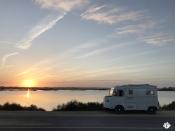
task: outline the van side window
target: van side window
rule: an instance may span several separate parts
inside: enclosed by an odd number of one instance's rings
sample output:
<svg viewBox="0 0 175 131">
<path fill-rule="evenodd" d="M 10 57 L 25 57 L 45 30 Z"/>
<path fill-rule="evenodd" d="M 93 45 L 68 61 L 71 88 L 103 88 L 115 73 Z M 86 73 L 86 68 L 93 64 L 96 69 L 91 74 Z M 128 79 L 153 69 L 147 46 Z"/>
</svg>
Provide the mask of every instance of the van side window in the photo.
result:
<svg viewBox="0 0 175 131">
<path fill-rule="evenodd" d="M 114 93 L 114 88 L 111 88 L 109 92 L 109 94 L 111 97 Z"/>
<path fill-rule="evenodd" d="M 155 95 L 154 91 L 152 90 L 148 90 L 147 92 L 146 90 L 146 95 Z"/>
<path fill-rule="evenodd" d="M 117 96 L 118 94 L 116 90 L 113 90 L 113 96 Z"/>
<path fill-rule="evenodd" d="M 124 96 L 124 91 L 122 90 L 114 90 L 113 92 L 113 96 Z"/>
<path fill-rule="evenodd" d="M 118 96 L 124 96 L 124 91 L 122 90 L 118 90 Z"/>
<path fill-rule="evenodd" d="M 128 95 L 133 95 L 133 90 L 128 90 Z"/>
</svg>

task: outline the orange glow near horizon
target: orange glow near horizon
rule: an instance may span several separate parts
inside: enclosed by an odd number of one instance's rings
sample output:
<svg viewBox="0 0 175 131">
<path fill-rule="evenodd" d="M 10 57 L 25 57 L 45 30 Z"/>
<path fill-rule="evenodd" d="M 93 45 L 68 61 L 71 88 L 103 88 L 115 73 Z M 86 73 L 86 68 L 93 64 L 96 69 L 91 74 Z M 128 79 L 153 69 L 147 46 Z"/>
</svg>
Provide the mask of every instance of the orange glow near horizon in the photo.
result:
<svg viewBox="0 0 175 131">
<path fill-rule="evenodd" d="M 36 80 L 32 79 L 25 79 L 27 80 L 23 80 L 21 86 L 26 87 L 33 87 L 37 85 L 37 84 Z"/>
<path fill-rule="evenodd" d="M 30 90 L 28 88 L 26 96 L 28 99 L 30 96 Z"/>
</svg>

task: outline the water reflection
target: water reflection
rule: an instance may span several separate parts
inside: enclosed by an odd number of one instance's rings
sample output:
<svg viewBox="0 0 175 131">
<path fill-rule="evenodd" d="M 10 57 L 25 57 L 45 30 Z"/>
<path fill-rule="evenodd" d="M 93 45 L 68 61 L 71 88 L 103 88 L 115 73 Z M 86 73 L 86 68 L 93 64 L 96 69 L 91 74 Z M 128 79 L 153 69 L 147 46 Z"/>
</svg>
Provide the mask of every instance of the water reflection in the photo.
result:
<svg viewBox="0 0 175 131">
<path fill-rule="evenodd" d="M 12 102 L 18 103 L 24 106 L 28 106 L 32 104 L 34 104 L 47 110 L 51 110 L 56 107 L 57 107 L 58 104 L 61 104 L 66 103 L 71 100 L 77 100 L 83 102 L 101 102 L 103 101 L 103 97 L 108 94 L 108 91 L 93 91 L 95 90 L 81 91 L 64 90 L 54 91 L 33 91 L 29 89 L 27 91 L 0 91 L 0 104 L 3 104 L 7 102 L 13 103 Z M 159 100 L 161 105 L 171 103 L 174 99 L 175 101 L 175 92 L 166 92 L 162 91 L 158 93 L 159 95 Z"/>
<path fill-rule="evenodd" d="M 30 89 L 28 88 L 26 96 L 28 99 L 30 96 Z"/>
</svg>

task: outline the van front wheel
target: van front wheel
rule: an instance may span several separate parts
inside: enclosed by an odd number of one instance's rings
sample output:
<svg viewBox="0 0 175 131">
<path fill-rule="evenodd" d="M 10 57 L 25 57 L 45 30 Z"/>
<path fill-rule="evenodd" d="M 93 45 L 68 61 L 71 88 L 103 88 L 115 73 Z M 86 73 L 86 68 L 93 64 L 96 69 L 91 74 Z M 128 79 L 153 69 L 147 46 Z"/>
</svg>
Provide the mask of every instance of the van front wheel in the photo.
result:
<svg viewBox="0 0 175 131">
<path fill-rule="evenodd" d="M 157 108 L 155 107 L 149 107 L 147 111 L 147 112 L 151 114 L 155 114 L 157 110 Z"/>
<path fill-rule="evenodd" d="M 115 108 L 115 112 L 118 113 L 123 113 L 124 111 L 124 107 L 120 105 L 117 105 Z"/>
</svg>

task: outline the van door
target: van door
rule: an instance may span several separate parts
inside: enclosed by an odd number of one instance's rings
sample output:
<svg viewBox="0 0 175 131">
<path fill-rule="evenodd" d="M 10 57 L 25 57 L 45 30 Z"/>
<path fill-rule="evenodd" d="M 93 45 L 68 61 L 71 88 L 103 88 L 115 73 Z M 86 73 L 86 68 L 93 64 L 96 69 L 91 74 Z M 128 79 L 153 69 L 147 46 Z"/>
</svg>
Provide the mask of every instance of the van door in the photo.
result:
<svg viewBox="0 0 175 131">
<path fill-rule="evenodd" d="M 134 90 L 132 89 L 128 89 L 127 91 L 126 89 L 126 94 L 127 94 L 125 98 L 125 106 L 126 110 L 136 110 L 136 101 L 134 95 Z"/>
</svg>

